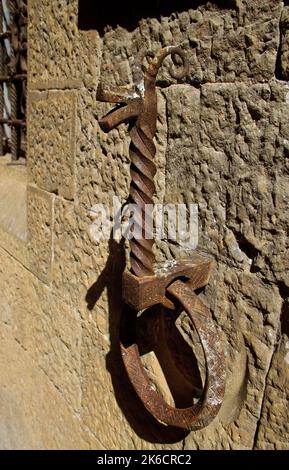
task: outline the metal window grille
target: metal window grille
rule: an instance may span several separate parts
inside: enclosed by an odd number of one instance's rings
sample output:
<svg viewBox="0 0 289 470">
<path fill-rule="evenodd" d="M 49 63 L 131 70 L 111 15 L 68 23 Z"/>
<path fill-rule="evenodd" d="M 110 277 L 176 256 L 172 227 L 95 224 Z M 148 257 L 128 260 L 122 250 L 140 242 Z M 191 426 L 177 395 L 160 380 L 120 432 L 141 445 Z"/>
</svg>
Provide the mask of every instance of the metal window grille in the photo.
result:
<svg viewBox="0 0 289 470">
<path fill-rule="evenodd" d="M 27 67 L 27 0 L 0 0 L 0 155 L 11 153 L 11 157 L 14 162 L 21 157 L 25 157 L 26 151 L 26 111 Z"/>
</svg>

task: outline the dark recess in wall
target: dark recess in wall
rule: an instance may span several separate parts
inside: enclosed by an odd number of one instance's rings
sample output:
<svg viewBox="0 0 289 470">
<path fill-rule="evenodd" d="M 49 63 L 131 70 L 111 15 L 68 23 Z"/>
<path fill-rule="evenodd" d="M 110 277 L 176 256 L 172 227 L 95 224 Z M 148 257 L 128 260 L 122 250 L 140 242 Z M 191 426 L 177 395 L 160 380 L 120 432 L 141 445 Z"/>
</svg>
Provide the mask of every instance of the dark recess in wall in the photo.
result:
<svg viewBox="0 0 289 470">
<path fill-rule="evenodd" d="M 279 282 L 278 285 L 279 291 L 281 296 L 283 300 L 283 303 L 281 313 L 281 332 L 282 334 L 286 334 L 289 339 L 289 287 L 283 282 Z"/>
<path fill-rule="evenodd" d="M 283 303 L 281 314 L 281 332 L 282 334 L 286 334 L 289 339 L 289 300 L 285 300 Z"/>
<path fill-rule="evenodd" d="M 123 27 L 130 31 L 134 30 L 138 25 L 139 21 L 143 18 L 153 17 L 158 18 L 161 16 L 168 16 L 174 12 L 179 12 L 186 11 L 190 9 L 196 9 L 198 6 L 206 4 L 216 5 L 220 8 L 234 8 L 235 4 L 235 0 L 216 0 L 212 3 L 205 0 L 125 0 L 117 2 L 111 2 L 103 0 L 100 3 L 95 0 L 79 0 L 79 12 L 78 25 L 81 30 L 86 30 L 93 29 L 98 31 L 100 35 L 103 35 L 106 26 L 116 27 L 118 25 Z"/>
</svg>

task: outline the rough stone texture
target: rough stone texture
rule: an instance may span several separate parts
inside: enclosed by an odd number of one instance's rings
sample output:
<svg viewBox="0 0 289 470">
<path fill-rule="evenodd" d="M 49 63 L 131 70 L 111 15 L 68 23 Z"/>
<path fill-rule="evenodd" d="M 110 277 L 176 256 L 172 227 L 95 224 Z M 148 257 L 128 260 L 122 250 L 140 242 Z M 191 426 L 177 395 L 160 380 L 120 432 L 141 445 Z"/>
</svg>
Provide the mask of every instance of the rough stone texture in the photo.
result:
<svg viewBox="0 0 289 470">
<path fill-rule="evenodd" d="M 223 449 L 288 449 L 288 323 L 289 287 L 288 268 L 289 135 L 288 126 L 288 7 L 280 0 L 244 0 L 197 2 L 197 6 L 186 11 L 163 11 L 157 18 L 153 13 L 127 29 L 121 18 L 117 27 L 109 26 L 103 31 L 80 31 L 77 26 L 77 1 L 29 1 L 29 100 L 27 217 L 28 229 L 27 243 L 19 240 L 0 225 L 0 413 L 0 448 Z M 116 240 L 96 240 L 93 234 L 99 220 L 92 208 L 100 202 L 111 206 L 114 194 L 124 203 L 129 191 L 128 132 L 124 125 L 106 135 L 100 130 L 97 120 L 112 106 L 96 102 L 95 94 L 99 78 L 108 84 L 130 84 L 133 54 L 141 47 L 157 49 L 160 45 L 183 43 L 191 64 L 190 76 L 180 84 L 170 78 L 168 58 L 159 76 L 158 102 L 156 202 L 197 203 L 199 208 L 199 249 L 216 258 L 216 268 L 210 283 L 201 295 L 210 307 L 223 339 L 228 373 L 225 399 L 218 417 L 205 429 L 191 433 L 171 429 L 153 420 L 139 401 L 126 377 L 118 345 L 123 306 L 121 300 L 121 275 L 126 259 L 125 244 Z M 153 318 L 139 320 L 139 336 L 146 339 L 143 348 L 145 366 L 155 384 L 169 399 L 173 398 L 160 370 L 161 346 L 151 352 L 149 335 L 154 327 Z M 205 368 L 197 335 L 184 314 L 177 322 L 182 336 L 194 350 L 202 378 Z M 156 253 L 159 260 L 189 255 L 176 244 L 164 240 L 157 244 Z M 186 383 L 182 389 L 182 401 L 190 401 L 193 385 Z M 0 170 L 0 184 L 5 184 L 6 170 Z M 95 14 L 95 30 L 99 21 Z"/>
<path fill-rule="evenodd" d="M 283 450 L 288 450 L 288 435 L 289 431 L 288 426 L 288 409 L 289 387 L 288 378 L 289 356 L 288 352 L 289 348 L 288 336 L 284 334 L 281 339 L 277 349 L 274 355 L 268 375 L 266 391 L 264 397 L 264 403 L 262 416 L 256 437 L 256 449 L 274 450 L 278 449 Z"/>
<path fill-rule="evenodd" d="M 80 367 L 81 327 L 79 316 L 70 304 L 56 297 L 48 287 L 38 281 L 36 277 L 0 248 L 1 263 L 0 268 L 1 302 L 0 357 L 1 371 L 0 380 L 1 398 L 0 405 L 2 418 L 0 428 L 0 436 L 1 448 L 83 448 L 88 447 L 86 432 L 79 419 L 80 393 Z M 101 448 L 101 444 L 91 440 L 97 448 Z M 2 288 L 5 296 L 2 302 Z M 13 284 L 8 280 L 13 279 Z"/>
<path fill-rule="evenodd" d="M 273 78 L 276 65 L 276 59 L 279 43 L 279 25 L 282 6 L 282 2 L 278 0 L 263 0 L 259 1 L 243 0 L 235 0 L 235 8 L 221 7 L 218 4 L 223 2 L 204 2 L 198 8 L 180 12 L 170 17 L 141 19 L 140 24 L 131 34 L 121 27 L 107 31 L 103 39 L 103 57 L 102 74 L 108 80 L 117 82 L 121 79 L 129 81 L 130 71 L 127 57 L 131 57 L 135 50 L 135 44 L 139 44 L 145 49 L 156 49 L 162 45 L 185 43 L 190 57 L 191 67 L 191 75 L 186 81 L 196 85 L 208 82 L 231 82 L 235 80 L 246 80 L 260 81 Z M 172 83 L 166 65 L 160 75 L 160 80 L 167 84 Z M 111 54 L 116 58 L 111 68 Z"/>
<path fill-rule="evenodd" d="M 51 279 L 52 261 L 52 243 L 53 217 L 54 219 L 53 211 L 54 195 L 32 186 L 28 186 L 27 200 L 28 224 L 28 248 L 30 268 L 43 282 L 49 283 Z"/>
<path fill-rule="evenodd" d="M 1 176 L 0 183 L 0 224 L 1 228 L 21 241 L 26 241 L 27 237 L 27 220 L 26 203 L 27 191 L 26 168 L 20 164 L 16 171 L 7 165 L 10 160 L 10 156 L 2 157 L 0 161 L 0 172 Z"/>
<path fill-rule="evenodd" d="M 0 232 L 1 246 L 9 253 L 20 261 L 23 265 L 28 266 L 27 233 L 27 174 L 26 167 L 21 165 L 14 167 L 7 165 L 11 160 L 11 155 L 0 158 L 0 190 L 1 194 L 0 213 Z"/>
<path fill-rule="evenodd" d="M 29 123 L 29 141 L 34 143 L 30 146 L 28 163 L 29 165 L 29 174 L 31 181 L 43 189 L 50 192 L 54 192 L 68 199 L 73 199 L 75 191 L 75 138 L 76 116 L 76 96 L 74 91 L 59 92 L 55 91 L 41 92 L 35 92 L 30 94 L 28 115 Z"/>
<path fill-rule="evenodd" d="M 97 78 L 99 61 L 101 49 L 99 36 L 96 31 L 84 32 L 78 30 L 77 23 L 78 8 L 77 2 L 64 0 L 54 1 L 47 0 L 39 2 L 38 0 L 29 0 L 29 24 L 28 33 L 30 42 L 33 46 L 28 56 L 30 75 L 30 89 L 76 88 L 82 85 L 94 86 Z"/>
</svg>

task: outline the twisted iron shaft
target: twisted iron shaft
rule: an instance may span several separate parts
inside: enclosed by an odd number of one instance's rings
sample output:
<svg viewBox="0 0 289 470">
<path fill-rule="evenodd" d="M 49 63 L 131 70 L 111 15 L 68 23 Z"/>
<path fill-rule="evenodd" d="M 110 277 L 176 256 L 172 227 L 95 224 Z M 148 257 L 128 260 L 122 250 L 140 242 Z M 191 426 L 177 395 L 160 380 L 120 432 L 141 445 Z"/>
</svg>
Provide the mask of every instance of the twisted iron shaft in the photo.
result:
<svg viewBox="0 0 289 470">
<path fill-rule="evenodd" d="M 130 256 L 131 272 L 139 277 L 153 274 L 153 267 L 155 260 L 153 252 L 154 239 L 149 237 L 153 230 L 153 224 L 152 215 L 147 207 L 153 207 L 153 198 L 155 191 L 154 177 L 156 172 L 156 168 L 154 160 L 156 149 L 151 135 L 147 134 L 136 124 L 130 132 L 131 142 L 130 146 L 131 172 L 130 198 L 137 206 L 139 210 L 140 221 L 136 220 L 135 223 L 140 225 L 141 238 L 137 238 L 133 237 L 130 241 Z"/>
<path fill-rule="evenodd" d="M 154 161 L 156 148 L 153 140 L 156 132 L 157 110 L 156 79 L 158 71 L 165 58 L 170 54 L 174 58 L 179 57 L 183 60 L 181 73 L 175 73 L 171 68 L 170 73 L 175 78 L 181 78 L 188 73 L 188 64 L 180 47 L 169 46 L 159 50 L 155 56 L 150 52 L 140 54 L 133 68 L 134 87 L 130 90 L 124 87 L 107 90 L 103 87 L 98 87 L 97 98 L 102 101 L 125 104 L 126 106 L 117 109 L 100 120 L 100 124 L 103 130 L 108 132 L 123 122 L 133 120 L 131 128 L 129 132 L 131 140 L 130 146 L 131 172 L 130 198 L 137 206 L 139 210 L 133 223 L 139 227 L 139 237 L 134 236 L 130 241 L 130 256 L 131 272 L 138 277 L 154 275 L 154 267 L 155 257 L 153 252 L 154 240 L 152 235 L 153 231 L 153 220 L 151 211 L 155 189 L 154 178 L 157 170 Z M 143 63 L 145 57 L 151 58 L 146 68 Z"/>
<path fill-rule="evenodd" d="M 131 139 L 130 147 L 129 151 L 131 163 L 130 174 L 131 174 L 130 199 L 138 208 L 135 224 L 139 226 L 139 238 L 134 237 L 130 241 L 130 258 L 131 272 L 138 277 L 153 275 L 154 271 L 153 267 L 155 262 L 155 257 L 153 252 L 154 240 L 152 235 L 153 231 L 153 219 L 151 211 L 155 189 L 154 179 L 156 172 L 156 166 L 154 162 L 154 158 L 156 153 L 156 147 L 153 140 L 156 130 L 157 103 L 155 86 L 151 86 L 149 92 L 149 96 L 144 95 L 143 108 L 129 134 Z M 145 90 L 148 90 L 148 83 L 145 83 Z M 145 76 L 145 82 L 149 81 Z"/>
</svg>

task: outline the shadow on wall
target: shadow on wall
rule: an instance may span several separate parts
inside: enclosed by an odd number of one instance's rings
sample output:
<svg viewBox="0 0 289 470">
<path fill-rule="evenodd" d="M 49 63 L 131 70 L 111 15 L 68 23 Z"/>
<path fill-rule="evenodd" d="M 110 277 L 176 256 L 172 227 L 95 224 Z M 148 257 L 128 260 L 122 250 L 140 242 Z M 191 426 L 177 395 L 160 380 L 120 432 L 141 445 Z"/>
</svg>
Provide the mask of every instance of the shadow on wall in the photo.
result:
<svg viewBox="0 0 289 470">
<path fill-rule="evenodd" d="M 109 256 L 106 266 L 97 280 L 91 287 L 87 293 L 86 299 L 89 310 L 93 309 L 105 287 L 108 291 L 109 307 L 109 324 L 111 344 L 111 349 L 107 357 L 107 369 L 111 375 L 115 396 L 119 406 L 133 429 L 141 438 L 153 443 L 172 443 L 181 441 L 187 436 L 188 431 L 173 427 L 164 425 L 155 420 L 145 408 L 135 392 L 127 376 L 121 355 L 120 346 L 120 338 L 125 346 L 134 342 L 138 345 L 141 356 L 153 351 L 163 371 L 170 393 L 174 400 L 176 406 L 183 408 L 191 405 L 194 399 L 199 396 L 202 385 L 200 374 L 195 356 L 176 328 L 172 314 L 168 315 L 158 309 L 148 309 L 139 317 L 122 302 L 122 274 L 125 268 L 125 249 L 123 240 L 119 243 L 111 239 L 109 243 Z M 190 383 L 187 376 L 182 371 L 178 371 L 168 348 L 164 337 L 152 338 L 153 332 L 158 330 L 160 315 L 166 324 L 166 328 L 175 345 L 178 345 L 179 352 L 188 359 L 190 366 L 189 376 L 195 380 Z"/>
<path fill-rule="evenodd" d="M 102 1 L 97 3 L 95 0 L 79 0 L 79 10 L 78 27 L 82 30 L 86 30 L 93 29 L 98 31 L 100 35 L 103 35 L 107 26 L 115 27 L 118 25 L 125 28 L 129 31 L 133 31 L 137 27 L 140 20 L 149 17 L 158 18 L 161 16 L 168 16 L 174 13 L 186 11 L 192 8 L 196 9 L 199 6 L 209 2 L 205 0 L 148 0 L 144 1 L 134 0 L 126 0 L 116 3 Z M 220 8 L 234 8 L 235 4 L 235 0 L 215 0 L 216 5 Z"/>
</svg>

